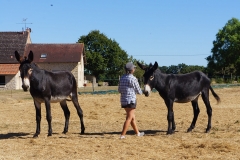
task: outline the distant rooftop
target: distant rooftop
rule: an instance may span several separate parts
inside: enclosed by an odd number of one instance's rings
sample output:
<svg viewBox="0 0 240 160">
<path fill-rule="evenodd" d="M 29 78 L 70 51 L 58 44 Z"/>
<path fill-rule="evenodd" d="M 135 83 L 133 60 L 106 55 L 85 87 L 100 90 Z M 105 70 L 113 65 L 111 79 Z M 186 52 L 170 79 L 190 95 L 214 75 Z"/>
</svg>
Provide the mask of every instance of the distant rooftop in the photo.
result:
<svg viewBox="0 0 240 160">
<path fill-rule="evenodd" d="M 18 53 L 23 53 L 30 34 L 28 31 L 23 31 L 19 32 L 0 32 L 0 63 L 18 63 L 15 58 L 14 52 L 16 51 L 16 50 L 20 52 Z"/>
<path fill-rule="evenodd" d="M 35 44 L 31 43 L 33 44 L 27 44 L 26 47 L 24 55 L 27 56 L 30 51 L 32 51 L 34 56 L 34 62 L 38 63 L 41 62 L 54 62 L 52 63 L 59 62 L 79 62 L 81 59 L 82 52 L 84 56 L 85 55 L 84 50 L 84 45 L 83 43 L 67 44 Z"/>
</svg>

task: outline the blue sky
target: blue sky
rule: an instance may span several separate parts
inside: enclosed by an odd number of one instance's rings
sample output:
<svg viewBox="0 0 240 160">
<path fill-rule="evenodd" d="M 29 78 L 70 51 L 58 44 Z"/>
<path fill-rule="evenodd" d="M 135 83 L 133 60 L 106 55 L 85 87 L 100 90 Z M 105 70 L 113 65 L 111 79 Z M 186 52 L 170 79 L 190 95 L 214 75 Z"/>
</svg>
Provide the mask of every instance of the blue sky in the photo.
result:
<svg viewBox="0 0 240 160">
<path fill-rule="evenodd" d="M 0 0 L 0 31 L 20 31 L 25 27 L 23 19 L 27 18 L 26 22 L 26 26 L 32 29 L 31 38 L 33 43 L 76 43 L 81 35 L 86 35 L 93 30 L 98 30 L 109 38 L 116 40 L 119 44 L 121 48 L 138 60 L 142 60 L 147 63 L 158 61 L 159 66 L 165 66 L 176 65 L 183 63 L 190 65 L 196 65 L 207 66 L 206 57 L 211 54 L 212 43 L 216 38 L 217 33 L 232 17 L 240 19 L 240 0 L 170 0 L 172 1 L 162 0 L 70 0 L 42 0 L 38 1 L 32 0 Z"/>
</svg>

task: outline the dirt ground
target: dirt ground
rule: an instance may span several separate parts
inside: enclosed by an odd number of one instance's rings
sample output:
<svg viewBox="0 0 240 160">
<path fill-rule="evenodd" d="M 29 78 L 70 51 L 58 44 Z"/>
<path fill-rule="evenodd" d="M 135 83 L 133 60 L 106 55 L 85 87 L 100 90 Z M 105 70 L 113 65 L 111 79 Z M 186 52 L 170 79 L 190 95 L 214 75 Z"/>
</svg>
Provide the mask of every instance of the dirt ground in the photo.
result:
<svg viewBox="0 0 240 160">
<path fill-rule="evenodd" d="M 120 94 L 96 95 L 79 95 L 79 101 L 84 113 L 85 130 L 86 134 L 80 136 L 80 123 L 75 109 L 71 102 L 68 103 L 71 114 L 70 120 L 69 131 L 66 135 L 62 134 L 64 123 L 64 117 L 62 109 L 58 103 L 52 104 L 52 117 L 53 137 L 47 137 L 47 122 L 45 118 L 45 107 L 42 103 L 42 110 L 41 133 L 38 138 L 31 138 L 35 132 L 35 111 L 32 99 L 29 92 L 17 91 L 0 91 L 0 159 L 63 159 L 123 159 L 205 159 L 240 159 L 240 88 L 225 88 L 221 89 L 214 89 L 221 99 L 221 103 L 217 105 L 216 101 L 211 94 L 210 99 L 213 110 L 212 125 L 212 129 L 209 134 L 204 133 L 207 123 L 207 116 L 206 109 L 201 99 L 199 99 L 200 113 L 195 129 L 190 133 L 185 133 L 192 121 L 193 113 L 191 103 L 179 104 L 175 103 L 174 108 L 176 127 L 176 132 L 172 135 L 166 135 L 167 125 L 167 111 L 164 102 L 156 92 L 147 97 L 138 94 L 138 104 L 136 112 L 137 123 L 140 131 L 144 131 L 146 135 L 143 137 L 136 137 L 130 127 L 125 140 L 120 140 L 119 138 L 123 123 L 125 119 L 125 114 L 124 110 L 120 108 L 119 98 Z"/>
</svg>

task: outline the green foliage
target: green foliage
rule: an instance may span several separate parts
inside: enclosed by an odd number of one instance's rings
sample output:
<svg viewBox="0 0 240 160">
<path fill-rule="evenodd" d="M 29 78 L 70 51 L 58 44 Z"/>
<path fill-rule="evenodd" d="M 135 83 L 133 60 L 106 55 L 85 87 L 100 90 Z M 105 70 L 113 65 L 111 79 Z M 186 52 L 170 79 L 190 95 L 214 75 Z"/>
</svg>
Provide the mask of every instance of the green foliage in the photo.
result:
<svg viewBox="0 0 240 160">
<path fill-rule="evenodd" d="M 224 83 L 224 79 L 222 78 L 215 78 L 215 82 L 218 83 Z"/>
<path fill-rule="evenodd" d="M 180 64 L 176 66 L 177 65 L 172 65 L 168 67 L 166 66 L 159 67 L 159 69 L 160 69 L 162 73 L 171 74 L 184 74 L 189 73 L 195 71 L 199 70 L 198 71 L 206 72 L 206 68 L 203 66 L 191 65 L 187 65 L 183 63 L 181 64 Z"/>
<path fill-rule="evenodd" d="M 144 70 L 140 69 L 138 65 L 137 66 L 137 62 L 140 62 L 142 64 L 146 64 L 142 61 L 134 59 L 131 55 L 129 58 L 129 62 L 131 62 L 137 67 L 134 73 L 134 76 L 138 79 L 142 79 L 144 72 Z"/>
<path fill-rule="evenodd" d="M 190 65 L 180 64 L 178 65 L 179 69 L 179 72 L 182 74 L 189 73 L 195 71 L 199 70 L 198 71 L 206 72 L 206 68 L 204 66 Z"/>
<path fill-rule="evenodd" d="M 103 86 L 103 82 L 102 81 L 98 81 L 98 86 Z"/>
<path fill-rule="evenodd" d="M 232 83 L 232 82 L 231 78 L 227 78 L 223 80 L 225 81 L 223 82 L 228 83 Z"/>
<path fill-rule="evenodd" d="M 84 43 L 86 55 L 87 63 L 85 67 L 85 73 L 94 75 L 97 79 L 97 80 L 102 79 L 107 79 L 105 78 L 111 79 L 109 78 L 114 79 L 118 78 L 118 76 L 124 73 L 124 69 L 123 67 L 128 61 L 128 57 L 127 53 L 123 50 L 121 48 L 118 43 L 114 40 L 110 39 L 105 35 L 97 30 L 93 30 L 95 31 L 91 31 L 88 35 L 81 36 L 78 41 L 78 43 Z"/>
<path fill-rule="evenodd" d="M 159 70 L 160 69 L 162 73 L 167 73 L 169 67 L 165 66 L 159 66 Z"/>
<path fill-rule="evenodd" d="M 169 65 L 167 72 L 165 73 L 170 74 L 178 74 L 180 71 L 178 67 L 179 66 L 172 65 L 170 67 Z"/>
<path fill-rule="evenodd" d="M 208 56 L 206 59 L 208 62 L 208 71 L 212 74 L 220 74 L 218 73 L 226 74 L 230 74 L 231 71 L 235 74 L 240 74 L 240 21 L 235 18 L 231 18 L 222 29 L 220 29 L 216 35 L 216 40 L 213 41 L 212 55 Z"/>
</svg>

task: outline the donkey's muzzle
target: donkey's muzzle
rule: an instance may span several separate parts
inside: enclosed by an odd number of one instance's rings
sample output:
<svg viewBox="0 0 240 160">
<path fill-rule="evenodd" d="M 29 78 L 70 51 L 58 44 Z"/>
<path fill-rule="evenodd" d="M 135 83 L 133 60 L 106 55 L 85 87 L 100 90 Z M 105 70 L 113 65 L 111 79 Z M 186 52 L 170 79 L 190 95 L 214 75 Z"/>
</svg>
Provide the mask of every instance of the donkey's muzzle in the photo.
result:
<svg viewBox="0 0 240 160">
<path fill-rule="evenodd" d="M 148 97 L 149 96 L 151 91 L 151 88 L 147 83 L 144 87 L 144 88 L 143 92 L 146 97 Z"/>
<path fill-rule="evenodd" d="M 30 83 L 29 78 L 23 78 L 22 85 L 22 87 L 24 91 L 28 91 L 28 90 L 30 87 Z"/>
<path fill-rule="evenodd" d="M 29 87 L 28 86 L 22 85 L 23 90 L 26 92 L 27 92 Z"/>
<path fill-rule="evenodd" d="M 148 91 L 144 91 L 146 92 L 143 92 L 146 97 L 148 97 L 150 95 Z"/>
</svg>

